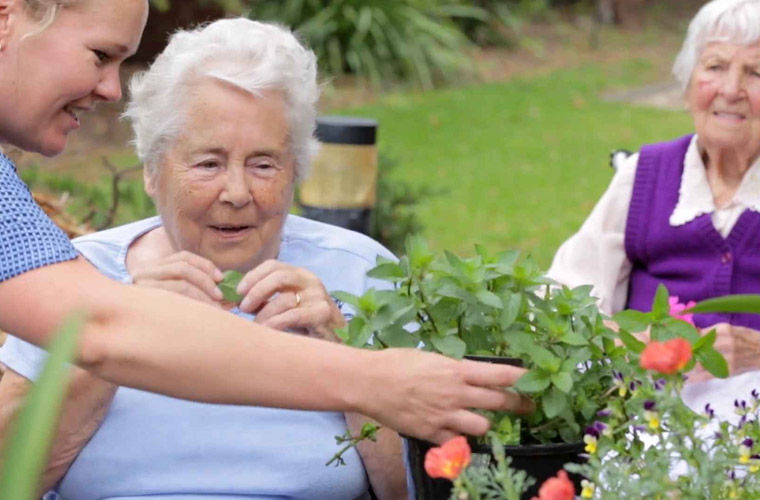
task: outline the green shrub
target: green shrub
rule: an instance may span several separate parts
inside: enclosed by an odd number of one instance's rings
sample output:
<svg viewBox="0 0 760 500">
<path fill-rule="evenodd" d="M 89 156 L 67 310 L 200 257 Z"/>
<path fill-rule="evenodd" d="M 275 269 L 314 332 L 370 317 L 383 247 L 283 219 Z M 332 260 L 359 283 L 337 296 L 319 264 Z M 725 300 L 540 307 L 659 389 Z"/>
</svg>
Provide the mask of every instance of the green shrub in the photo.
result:
<svg viewBox="0 0 760 500">
<path fill-rule="evenodd" d="M 464 74 L 469 64 L 464 50 L 473 45 L 453 19 L 463 18 L 483 22 L 488 21 L 488 13 L 479 7 L 455 0 L 260 0 L 254 4 L 250 15 L 255 19 L 281 22 L 297 30 L 303 39 L 317 54 L 321 68 L 333 75 L 354 74 L 367 77 L 377 86 L 384 82 L 398 80 L 411 81 L 425 88 L 432 88 L 439 79 L 452 80 Z"/>
</svg>

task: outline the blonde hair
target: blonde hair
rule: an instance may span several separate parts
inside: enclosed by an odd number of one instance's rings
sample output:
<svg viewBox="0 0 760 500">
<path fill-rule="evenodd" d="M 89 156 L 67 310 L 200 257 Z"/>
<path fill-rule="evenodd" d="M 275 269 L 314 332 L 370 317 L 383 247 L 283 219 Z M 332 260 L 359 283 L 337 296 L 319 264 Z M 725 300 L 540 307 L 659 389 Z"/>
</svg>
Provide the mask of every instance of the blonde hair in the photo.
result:
<svg viewBox="0 0 760 500">
<path fill-rule="evenodd" d="M 24 4 L 27 10 L 32 17 L 37 19 L 40 23 L 39 28 L 32 33 L 25 35 L 28 36 L 40 33 L 49 27 L 54 21 L 59 11 L 63 8 L 69 7 L 79 0 L 24 0 Z"/>
</svg>

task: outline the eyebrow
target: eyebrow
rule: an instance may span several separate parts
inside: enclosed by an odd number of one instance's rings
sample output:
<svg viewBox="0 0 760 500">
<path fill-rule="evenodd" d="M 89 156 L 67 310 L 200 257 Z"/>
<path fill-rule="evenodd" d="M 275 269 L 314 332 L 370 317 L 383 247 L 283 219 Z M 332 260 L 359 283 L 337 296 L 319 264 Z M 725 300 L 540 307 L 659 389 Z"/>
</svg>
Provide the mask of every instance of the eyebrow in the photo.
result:
<svg viewBox="0 0 760 500">
<path fill-rule="evenodd" d="M 212 154 L 226 156 L 227 152 L 224 148 L 216 147 L 211 147 L 209 148 L 199 148 L 195 149 L 190 152 L 191 155 L 206 154 Z M 273 149 L 262 149 L 258 150 L 254 150 L 251 154 L 247 155 L 248 157 L 255 156 L 269 156 L 278 159 L 281 157 L 282 153 L 281 151 Z"/>
</svg>

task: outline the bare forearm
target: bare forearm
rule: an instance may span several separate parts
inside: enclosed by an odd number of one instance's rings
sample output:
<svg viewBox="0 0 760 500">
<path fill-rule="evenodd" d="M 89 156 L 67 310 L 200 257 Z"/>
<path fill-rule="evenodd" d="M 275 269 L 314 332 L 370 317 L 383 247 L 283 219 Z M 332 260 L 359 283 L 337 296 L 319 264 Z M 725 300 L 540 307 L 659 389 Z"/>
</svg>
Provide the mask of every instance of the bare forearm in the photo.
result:
<svg viewBox="0 0 760 500">
<path fill-rule="evenodd" d="M 379 500 L 404 500 L 408 498 L 405 469 L 403 459 L 403 445 L 400 437 L 396 432 L 383 427 L 378 433 L 376 442 L 364 441 L 358 444 L 357 448 L 359 452 L 373 489 Z M 349 412 L 345 416 L 351 434 L 355 436 L 360 434 L 363 424 L 373 420 L 363 415 Z"/>
<path fill-rule="evenodd" d="M 43 492 L 52 488 L 66 473 L 73 462 L 98 429 L 107 412 L 115 394 L 117 387 L 93 376 L 81 369 L 75 368 L 72 373 L 68 394 L 63 407 L 56 436 L 51 449 L 49 462 L 42 480 Z"/>
<path fill-rule="evenodd" d="M 118 284 L 104 277 L 85 262 L 76 261 L 34 271 L 0 284 L 0 327 L 40 345 L 68 314 L 78 309 L 86 312 L 87 322 L 81 337 L 79 364 L 99 377 L 120 385 L 136 387 L 177 397 L 205 401 L 322 410 L 332 409 L 353 410 L 356 382 L 340 374 L 362 371 L 362 357 L 367 354 L 356 350 L 347 356 L 347 347 L 277 332 L 189 299 L 164 291 Z M 40 314 L 30 315 L 28 304 L 44 304 Z M 8 283 L 18 279 L 21 285 L 10 288 Z"/>
</svg>

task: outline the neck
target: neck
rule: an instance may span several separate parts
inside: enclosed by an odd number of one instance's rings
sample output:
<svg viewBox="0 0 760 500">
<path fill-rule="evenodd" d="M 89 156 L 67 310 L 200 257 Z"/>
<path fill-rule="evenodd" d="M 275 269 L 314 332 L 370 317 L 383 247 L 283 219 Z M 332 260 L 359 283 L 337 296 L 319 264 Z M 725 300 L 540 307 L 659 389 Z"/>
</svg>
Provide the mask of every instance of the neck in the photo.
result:
<svg viewBox="0 0 760 500">
<path fill-rule="evenodd" d="M 756 157 L 750 157 L 734 150 L 705 146 L 704 148 L 700 147 L 700 151 L 706 170 L 707 179 L 714 197 L 715 204 L 719 208 L 730 203 L 740 186 L 745 174 L 751 167 Z"/>
</svg>

